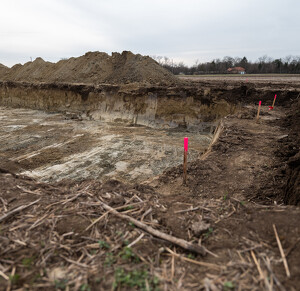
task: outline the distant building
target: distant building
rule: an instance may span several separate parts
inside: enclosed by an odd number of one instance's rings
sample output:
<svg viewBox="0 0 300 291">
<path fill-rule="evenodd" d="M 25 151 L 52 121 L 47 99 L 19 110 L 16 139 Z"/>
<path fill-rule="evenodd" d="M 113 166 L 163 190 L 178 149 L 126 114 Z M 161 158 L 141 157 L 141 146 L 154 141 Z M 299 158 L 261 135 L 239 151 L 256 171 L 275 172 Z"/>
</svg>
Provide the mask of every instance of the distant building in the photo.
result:
<svg viewBox="0 0 300 291">
<path fill-rule="evenodd" d="M 241 67 L 235 67 L 231 68 L 228 68 L 227 71 L 228 73 L 237 74 L 245 74 L 245 69 Z"/>
</svg>

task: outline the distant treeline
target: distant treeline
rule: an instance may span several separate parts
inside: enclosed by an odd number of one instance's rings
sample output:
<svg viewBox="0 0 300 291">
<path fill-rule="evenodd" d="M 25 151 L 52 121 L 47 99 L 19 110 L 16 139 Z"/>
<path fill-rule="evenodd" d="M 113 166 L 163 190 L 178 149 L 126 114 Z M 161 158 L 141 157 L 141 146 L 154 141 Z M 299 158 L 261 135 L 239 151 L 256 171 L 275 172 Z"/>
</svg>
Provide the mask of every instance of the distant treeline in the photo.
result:
<svg viewBox="0 0 300 291">
<path fill-rule="evenodd" d="M 156 56 L 152 56 L 158 63 L 176 75 L 183 74 L 188 75 L 211 74 L 224 74 L 228 73 L 227 69 L 234 67 L 241 67 L 245 69 L 246 73 L 253 74 L 278 74 L 282 73 L 289 74 L 300 74 L 300 56 L 289 56 L 282 58 L 278 59 L 274 59 L 265 55 L 254 62 L 249 61 L 246 57 L 241 58 L 239 57 L 232 58 L 234 57 L 227 56 L 222 59 L 215 59 L 210 62 L 201 63 L 196 61 L 194 65 L 189 67 L 182 62 L 176 63 L 171 59 L 167 57 Z"/>
</svg>

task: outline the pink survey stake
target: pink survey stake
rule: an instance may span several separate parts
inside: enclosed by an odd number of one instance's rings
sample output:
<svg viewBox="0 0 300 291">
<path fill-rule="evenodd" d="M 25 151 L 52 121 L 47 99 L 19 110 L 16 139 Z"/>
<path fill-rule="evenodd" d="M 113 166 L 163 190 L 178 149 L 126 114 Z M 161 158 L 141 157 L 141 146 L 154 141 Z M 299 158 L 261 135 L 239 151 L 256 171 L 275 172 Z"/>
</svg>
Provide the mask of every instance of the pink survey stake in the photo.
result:
<svg viewBox="0 0 300 291">
<path fill-rule="evenodd" d="M 184 140 L 184 150 L 187 151 L 188 151 L 188 137 L 185 137 Z"/>
<path fill-rule="evenodd" d="M 263 101 L 259 101 L 259 106 L 261 106 L 261 102 Z"/>
<path fill-rule="evenodd" d="M 272 106 L 269 106 L 269 110 L 273 110 L 274 109 L 275 101 L 277 96 L 275 93 L 275 95 Z"/>
</svg>

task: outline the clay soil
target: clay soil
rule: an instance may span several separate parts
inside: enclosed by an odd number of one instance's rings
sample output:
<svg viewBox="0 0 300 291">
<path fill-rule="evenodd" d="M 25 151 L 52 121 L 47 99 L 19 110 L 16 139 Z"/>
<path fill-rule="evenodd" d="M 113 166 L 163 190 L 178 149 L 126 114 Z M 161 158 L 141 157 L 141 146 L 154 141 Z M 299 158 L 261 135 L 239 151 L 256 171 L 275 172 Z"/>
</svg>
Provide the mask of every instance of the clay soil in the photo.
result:
<svg viewBox="0 0 300 291">
<path fill-rule="evenodd" d="M 299 123 L 300 101 L 296 98 L 280 103 L 280 95 L 274 110 L 268 111 L 268 104 L 263 105 L 259 122 L 255 123 L 256 106 L 250 99 L 237 114 L 223 119 L 220 123 L 217 139 L 200 159 L 188 163 L 188 177 L 186 186 L 182 182 L 182 166 L 169 168 L 162 174 L 141 183 L 126 183 L 111 179 L 104 182 L 93 179 L 86 179 L 80 182 L 69 180 L 53 183 L 44 183 L 15 173 L 11 163 L 7 168 L 3 162 L 0 172 L 0 224 L 0 290 L 251 290 L 298 290 L 300 285 L 299 168 Z M 124 215 L 134 218 L 159 231 L 204 247 L 206 255 L 185 249 L 149 233 L 125 219 L 118 217 L 104 205 L 112 207 Z M 282 246 L 287 262 L 288 269 L 284 265 L 279 248 L 279 241 Z"/>
</svg>

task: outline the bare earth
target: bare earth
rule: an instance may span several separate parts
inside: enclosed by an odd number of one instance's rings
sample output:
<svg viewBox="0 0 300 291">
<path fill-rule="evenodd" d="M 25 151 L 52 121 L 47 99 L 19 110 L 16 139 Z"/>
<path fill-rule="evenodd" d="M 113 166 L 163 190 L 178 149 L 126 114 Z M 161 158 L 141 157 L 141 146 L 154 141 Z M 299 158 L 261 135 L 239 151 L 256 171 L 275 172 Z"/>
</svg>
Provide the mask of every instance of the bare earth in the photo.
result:
<svg viewBox="0 0 300 291">
<path fill-rule="evenodd" d="M 262 84 L 269 84 L 267 83 L 276 84 L 280 84 L 291 85 L 292 87 L 296 86 L 299 87 L 300 83 L 300 76 L 298 75 L 285 74 L 271 75 L 247 75 L 249 74 L 241 75 L 211 75 L 183 76 L 179 76 L 180 79 L 185 80 L 196 81 L 194 82 L 201 81 L 209 82 L 211 81 L 215 82 L 216 81 L 220 81 L 232 83 L 237 82 L 249 83 Z"/>
<path fill-rule="evenodd" d="M 154 129 L 143 126 L 133 126 L 129 124 L 73 119 L 64 114 L 56 113 L 49 114 L 41 111 L 24 109 L 0 108 L 0 140 L 1 144 L 0 159 L 7 169 L 11 166 L 15 173 L 24 175 L 44 181 L 56 182 L 65 179 L 70 179 L 79 181 L 88 178 L 107 180 L 113 177 L 122 181 L 139 182 L 162 173 L 166 168 L 180 165 L 182 161 L 182 139 L 186 134 L 186 130 Z M 213 134 L 206 133 L 190 132 L 190 160 L 195 160 L 203 153 L 210 143 Z"/>
<path fill-rule="evenodd" d="M 170 167 L 156 177 L 148 177 L 144 182 L 109 179 L 102 181 L 91 175 L 80 181 L 55 179 L 50 183 L 20 175 L 20 166 L 31 168 L 29 155 L 34 149 L 32 145 L 12 149 L 8 142 L 13 136 L 8 123 L 6 129 L 7 139 L 1 139 L 1 145 L 7 145 L 7 157 L 3 149 L 0 155 L 7 160 L 0 165 L 1 210 L 0 215 L 1 230 L 0 237 L 0 289 L 17 290 L 148 290 L 298 290 L 300 283 L 300 231 L 299 222 L 300 212 L 298 168 L 300 98 L 286 101 L 284 106 L 278 102 L 273 111 L 268 111 L 268 104 L 263 105 L 259 122 L 255 123 L 256 105 L 250 101 L 235 115 L 223 119 L 219 126 L 217 139 L 198 160 L 189 160 L 187 185 L 182 185 L 182 166 Z M 112 211 L 104 207 L 103 203 L 157 230 L 205 248 L 206 255 L 182 248 L 137 227 L 133 223 L 115 216 Z M 84 134 L 84 123 L 75 130 L 73 123 L 67 120 L 65 125 L 76 134 Z M 145 128 L 127 129 L 123 130 L 130 140 L 136 129 L 140 137 L 145 134 Z M 50 122 L 45 129 L 55 128 L 53 122 L 63 122 L 60 116 L 45 117 Z M 278 240 L 282 246 L 287 262 L 285 267 L 279 249 Z M 83 147 L 93 149 L 94 145 L 89 137 Z M 43 134 L 40 127 L 43 123 L 35 126 L 36 135 Z M 105 134 L 112 134 L 116 126 L 106 128 Z M 69 137 L 56 143 L 64 142 L 74 147 Z M 14 136 L 23 139 L 16 144 L 21 145 L 25 138 L 23 134 Z M 16 211 L 19 206 L 28 206 L 23 210 Z M 299 85 L 293 82 L 292 91 Z M 14 165 L 12 156 L 18 157 Z M 182 139 L 183 134 L 179 133 L 178 139 Z M 22 129 L 14 127 L 15 132 Z M 142 149 L 149 148 L 147 143 Z M 53 152 L 49 152 L 49 161 Z M 262 82 L 265 87 L 270 85 Z"/>
</svg>

